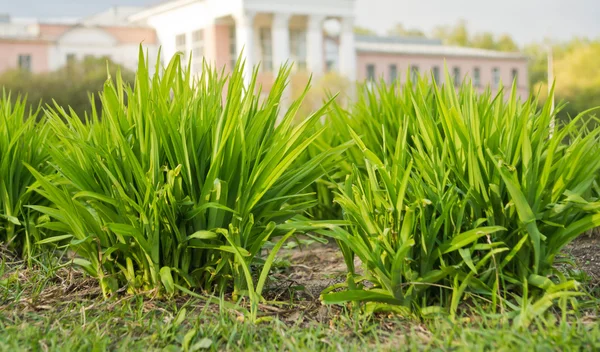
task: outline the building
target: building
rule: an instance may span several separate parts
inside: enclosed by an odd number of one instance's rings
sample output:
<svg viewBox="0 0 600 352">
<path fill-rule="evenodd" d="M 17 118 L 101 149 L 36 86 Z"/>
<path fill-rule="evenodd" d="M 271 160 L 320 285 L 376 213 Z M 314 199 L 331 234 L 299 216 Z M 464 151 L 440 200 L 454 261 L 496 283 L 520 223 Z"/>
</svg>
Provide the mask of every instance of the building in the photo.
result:
<svg viewBox="0 0 600 352">
<path fill-rule="evenodd" d="M 105 57 L 126 67 L 133 70 L 137 67 L 139 45 L 142 44 L 149 53 L 149 58 L 156 58 L 158 53 L 158 45 L 155 32 L 152 28 L 132 25 L 125 20 L 115 21 L 119 14 L 114 8 L 105 13 L 99 14 L 88 19 L 49 19 L 41 22 L 35 19 L 12 19 L 7 16 L 0 16 L 0 72 L 12 69 L 20 69 L 38 73 L 53 71 L 65 66 L 72 60 L 81 60 L 87 57 Z M 112 12 L 112 18 L 107 13 Z"/>
<path fill-rule="evenodd" d="M 26 25 L 17 23 L 7 32 L 0 23 L 0 71 L 18 66 L 38 72 L 60 68 L 73 58 L 80 58 L 87 55 L 108 57 L 127 67 L 135 68 L 137 60 L 137 45 L 142 41 L 153 58 L 160 45 L 164 58 L 168 59 L 178 52 L 183 52 L 186 59 L 192 54 L 192 72 L 199 73 L 203 68 L 203 60 L 220 68 L 230 69 L 242 52 L 246 63 L 246 76 L 249 77 L 253 66 L 260 63 L 260 80 L 269 81 L 278 67 L 288 61 L 294 62 L 296 70 L 305 70 L 317 77 L 329 71 L 338 72 L 351 80 L 359 81 L 380 79 L 405 81 L 410 78 L 408 72 L 430 73 L 436 80 L 443 81 L 443 70 L 446 65 L 457 83 L 469 76 L 475 86 L 497 88 L 501 82 L 509 84 L 516 80 L 520 95 L 527 96 L 527 58 L 521 54 L 442 45 L 441 41 L 419 38 L 363 37 L 354 35 L 355 9 L 354 0 L 169 0 L 147 8 L 117 7 L 69 24 L 31 23 Z"/>
<path fill-rule="evenodd" d="M 510 85 L 515 81 L 519 96 L 524 97 L 529 95 L 527 58 L 521 54 L 462 47 L 442 45 L 441 41 L 418 38 L 400 38 L 358 37 L 356 41 L 357 57 L 357 76 L 360 81 L 364 80 L 383 79 L 387 81 L 399 80 L 405 82 L 410 79 L 410 73 L 417 72 L 428 74 L 438 82 L 443 82 L 446 68 L 455 84 L 459 84 L 466 78 L 470 79 L 475 88 L 482 91 L 489 87 L 494 91 L 502 84 Z"/>
</svg>

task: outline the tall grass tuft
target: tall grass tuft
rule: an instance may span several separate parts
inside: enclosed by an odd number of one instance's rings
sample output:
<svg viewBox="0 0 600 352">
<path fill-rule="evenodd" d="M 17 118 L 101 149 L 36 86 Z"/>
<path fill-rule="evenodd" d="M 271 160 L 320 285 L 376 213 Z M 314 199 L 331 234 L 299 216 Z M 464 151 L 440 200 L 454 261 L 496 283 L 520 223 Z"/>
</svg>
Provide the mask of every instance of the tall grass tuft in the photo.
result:
<svg viewBox="0 0 600 352">
<path fill-rule="evenodd" d="M 124 85 L 119 75 L 107 82 L 101 95 L 102 106 L 101 115 L 92 115 L 87 123 L 61 110 L 51 113 L 50 123 L 62 146 L 51 150 L 54 167 L 60 176 L 54 180 L 35 173 L 41 185 L 39 192 L 53 202 L 53 207 L 32 207 L 52 217 L 53 221 L 43 226 L 64 233 L 45 241 L 65 241 L 77 255 L 74 262 L 99 279 L 104 294 L 109 295 L 125 285 L 129 292 L 151 292 L 170 295 L 179 290 L 200 289 L 212 292 L 233 292 L 234 300 L 243 295 L 249 296 L 256 308 L 275 254 L 285 239 L 295 232 L 293 217 L 315 204 L 313 200 L 298 202 L 313 182 L 333 167 L 343 148 L 330 149 L 316 154 L 304 163 L 294 162 L 323 130 L 316 127 L 327 106 L 305 118 L 297 125 L 292 124 L 302 97 L 285 110 L 280 106 L 290 69 L 283 66 L 267 98 L 260 98 L 256 91 L 256 72 L 245 87 L 242 62 L 229 77 L 207 67 L 195 80 L 176 55 L 165 68 L 149 71 L 142 52 L 134 87 Z M 265 243 L 280 238 L 267 258 L 263 260 L 260 255 Z"/>
<path fill-rule="evenodd" d="M 0 101 L 0 244 L 6 245 L 22 254 L 24 258 L 30 259 L 34 251 L 34 243 L 42 239 L 36 227 L 38 217 L 36 213 L 24 207 L 26 206 L 43 204 L 43 198 L 28 189 L 35 182 L 35 178 L 25 165 L 26 164 L 43 173 L 48 169 L 46 162 L 49 157 L 48 149 L 49 141 L 48 129 L 43 122 L 37 123 L 38 111 L 31 111 L 27 108 L 26 99 L 18 97 L 12 100 L 9 93 L 3 91 Z"/>
<path fill-rule="evenodd" d="M 456 90 L 453 84 L 438 85 L 422 79 L 404 87 L 380 85 L 365 90 L 359 102 L 347 113 L 338 108 L 333 116 L 340 138 L 352 138 L 357 146 L 348 150 L 347 157 L 355 166 L 352 174 L 341 187 L 336 199 L 343 209 L 344 217 L 353 224 L 348 230 L 337 229 L 334 234 L 345 256 L 350 275 L 345 291 L 324 294 L 325 301 L 338 302 L 354 300 L 391 303 L 411 311 L 430 312 L 439 304 L 453 314 L 465 293 L 489 303 L 494 308 L 507 309 L 518 297 L 539 298 L 542 307 L 576 287 L 576 283 L 563 276 L 554 266 L 556 256 L 565 245 L 587 230 L 600 225 L 599 203 L 590 191 L 600 168 L 599 128 L 594 129 L 585 134 L 576 133 L 584 113 L 556 129 L 552 136 L 549 124 L 554 115 L 549 104 L 539 107 L 535 100 L 519 101 L 515 86 L 508 92 L 477 94 L 468 82 Z M 364 276 L 359 276 L 354 267 L 354 255 L 365 265 Z M 370 281 L 375 287 L 361 286 L 364 280 Z M 445 82 L 452 82 L 447 74 Z"/>
</svg>

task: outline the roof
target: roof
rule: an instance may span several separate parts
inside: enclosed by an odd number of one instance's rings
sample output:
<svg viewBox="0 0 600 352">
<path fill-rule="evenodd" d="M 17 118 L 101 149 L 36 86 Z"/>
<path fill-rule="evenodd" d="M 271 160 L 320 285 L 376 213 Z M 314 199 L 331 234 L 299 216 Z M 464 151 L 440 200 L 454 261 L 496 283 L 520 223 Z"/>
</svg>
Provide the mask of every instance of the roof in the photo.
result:
<svg viewBox="0 0 600 352">
<path fill-rule="evenodd" d="M 371 53 L 384 53 L 395 54 L 418 55 L 425 55 L 451 57 L 469 57 L 499 59 L 526 59 L 526 56 L 518 52 L 505 52 L 474 48 L 455 46 L 442 45 L 439 40 L 435 41 L 423 38 L 411 38 L 369 37 L 365 38 L 360 36 L 356 38 L 356 48 L 358 52 Z"/>
<path fill-rule="evenodd" d="M 199 1 L 200 0 L 164 0 L 145 8 L 138 12 L 130 15 L 127 19 L 132 22 L 142 21 L 146 19 L 151 16 L 162 13 L 168 11 Z"/>
<path fill-rule="evenodd" d="M 414 37 L 392 36 L 382 36 L 360 35 L 356 35 L 355 38 L 356 42 L 370 43 L 393 44 L 413 44 L 436 45 L 442 45 L 442 41 L 439 39 L 434 39 L 423 37 Z"/>
<path fill-rule="evenodd" d="M 143 7 L 133 6 L 114 6 L 106 10 L 84 18 L 80 20 L 81 23 L 87 25 L 115 26 L 129 26 L 130 24 L 128 20 L 128 17 L 145 9 Z"/>
<path fill-rule="evenodd" d="M 22 18 L 14 19 L 9 18 L 8 21 L 0 22 L 0 38 L 6 39 L 10 38 L 15 39 L 29 39 L 36 38 L 38 34 L 35 21 L 31 19 L 26 19 Z"/>
</svg>

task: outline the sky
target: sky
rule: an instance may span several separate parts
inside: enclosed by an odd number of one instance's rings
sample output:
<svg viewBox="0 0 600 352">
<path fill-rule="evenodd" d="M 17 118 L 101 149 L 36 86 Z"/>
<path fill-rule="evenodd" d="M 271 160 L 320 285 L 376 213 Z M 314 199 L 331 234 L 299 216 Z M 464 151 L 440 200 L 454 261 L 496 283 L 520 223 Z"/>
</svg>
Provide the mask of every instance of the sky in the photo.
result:
<svg viewBox="0 0 600 352">
<path fill-rule="evenodd" d="M 466 20 L 471 32 L 487 31 L 498 34 L 509 33 L 520 45 L 549 38 L 557 40 L 567 40 L 574 36 L 583 36 L 600 38 L 600 0 L 418 0 L 357 0 L 357 25 L 373 29 L 382 34 L 397 23 L 401 23 L 407 28 L 415 28 L 430 32 L 436 25 L 451 25 L 462 19 Z M 136 5 L 143 6 L 158 2 L 155 0 L 0 0 L 0 13 L 8 13 L 16 17 L 35 17 L 39 18 L 58 17 L 77 17 L 89 15 L 115 5 Z"/>
</svg>

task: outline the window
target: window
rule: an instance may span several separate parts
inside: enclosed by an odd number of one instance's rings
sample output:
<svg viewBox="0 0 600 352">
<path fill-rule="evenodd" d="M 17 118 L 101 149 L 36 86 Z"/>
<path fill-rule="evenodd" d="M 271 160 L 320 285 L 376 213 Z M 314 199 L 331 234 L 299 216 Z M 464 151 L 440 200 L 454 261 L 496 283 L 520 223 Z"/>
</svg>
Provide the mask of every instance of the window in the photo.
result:
<svg viewBox="0 0 600 352">
<path fill-rule="evenodd" d="M 192 72 L 197 73 L 201 73 L 202 69 L 204 54 L 204 30 L 197 30 L 192 33 Z"/>
<path fill-rule="evenodd" d="M 175 48 L 177 52 L 181 52 L 183 54 L 182 56 L 182 60 L 186 61 L 187 53 L 187 49 L 186 34 L 180 34 L 176 36 L 176 44 Z"/>
<path fill-rule="evenodd" d="M 493 68 L 492 73 L 492 84 L 494 88 L 498 87 L 500 83 L 500 72 L 499 68 Z"/>
<path fill-rule="evenodd" d="M 327 37 L 325 40 L 325 54 L 326 68 L 327 72 L 334 71 L 337 67 L 339 59 L 339 48 L 338 43 L 335 38 Z"/>
<path fill-rule="evenodd" d="M 394 83 L 398 78 L 398 74 L 397 65 L 395 64 L 391 64 L 389 68 L 390 78 L 390 83 Z"/>
<path fill-rule="evenodd" d="M 512 77 L 512 81 L 518 85 L 518 70 L 519 69 L 513 68 L 511 73 Z"/>
<path fill-rule="evenodd" d="M 259 32 L 261 55 L 261 59 L 262 63 L 261 67 L 263 71 L 273 71 L 272 45 L 271 28 L 260 28 Z"/>
<path fill-rule="evenodd" d="M 306 69 L 307 65 L 307 36 L 305 30 L 290 30 L 290 52 L 292 61 L 295 63 L 295 67 L 299 69 Z"/>
<path fill-rule="evenodd" d="M 31 55 L 27 54 L 20 54 L 18 58 L 18 68 L 24 71 L 31 72 Z"/>
<path fill-rule="evenodd" d="M 456 86 L 460 85 L 461 81 L 461 76 L 460 67 L 456 67 L 456 65 L 453 69 L 453 77 L 454 85 Z"/>
<path fill-rule="evenodd" d="M 479 67 L 475 67 L 473 71 L 473 83 L 475 87 L 481 87 L 481 74 L 480 69 Z"/>
<path fill-rule="evenodd" d="M 411 65 L 411 70 L 410 68 L 411 75 L 411 79 L 412 83 L 417 83 L 419 75 L 419 67 L 416 65 Z"/>
<path fill-rule="evenodd" d="M 366 66 L 367 74 L 367 81 L 371 82 L 375 81 L 375 65 L 373 64 L 369 64 Z"/>
<path fill-rule="evenodd" d="M 432 69 L 433 78 L 436 83 L 440 83 L 440 70 L 439 66 L 434 66 Z"/>
<path fill-rule="evenodd" d="M 229 27 L 229 45 L 230 61 L 231 68 L 232 70 L 235 66 L 237 61 L 238 54 L 237 49 L 237 42 L 236 29 L 235 25 L 233 25 Z"/>
<path fill-rule="evenodd" d="M 69 66 L 73 65 L 76 61 L 76 55 L 74 53 L 70 53 L 66 55 L 66 64 Z"/>
</svg>

